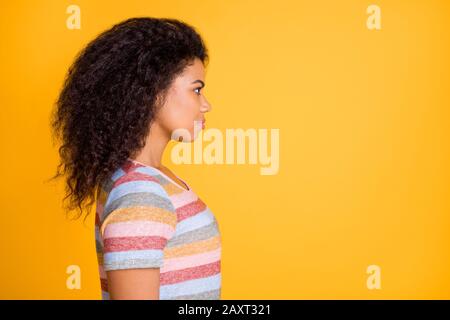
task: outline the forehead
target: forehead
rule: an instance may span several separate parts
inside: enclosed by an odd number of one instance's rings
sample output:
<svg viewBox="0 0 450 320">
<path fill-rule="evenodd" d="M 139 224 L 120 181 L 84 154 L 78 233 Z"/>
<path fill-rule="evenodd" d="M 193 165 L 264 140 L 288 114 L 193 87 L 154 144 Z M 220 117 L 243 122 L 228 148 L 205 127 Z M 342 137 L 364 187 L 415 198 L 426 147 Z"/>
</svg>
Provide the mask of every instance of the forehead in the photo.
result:
<svg viewBox="0 0 450 320">
<path fill-rule="evenodd" d="M 186 67 L 181 75 L 181 77 L 188 81 L 203 80 L 204 80 L 204 72 L 205 72 L 203 64 L 200 59 L 196 58 L 190 65 L 186 66 Z"/>
</svg>

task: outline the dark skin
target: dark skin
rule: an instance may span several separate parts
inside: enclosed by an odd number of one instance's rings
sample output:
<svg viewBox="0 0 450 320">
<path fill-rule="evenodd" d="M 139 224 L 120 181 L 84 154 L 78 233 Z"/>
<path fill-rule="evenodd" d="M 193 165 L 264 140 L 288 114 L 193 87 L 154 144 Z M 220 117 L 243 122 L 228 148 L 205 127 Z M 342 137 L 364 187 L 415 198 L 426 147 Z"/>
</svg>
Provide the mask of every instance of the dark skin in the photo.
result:
<svg viewBox="0 0 450 320">
<path fill-rule="evenodd" d="M 204 84 L 205 71 L 202 61 L 196 58 L 193 65 L 187 67 L 182 75 L 176 78 L 167 94 L 166 102 L 155 117 L 144 147 L 134 158 L 134 160 L 155 168 L 167 175 L 182 188 L 187 189 L 186 185 L 175 176 L 169 169 L 162 165 L 161 161 L 164 150 L 172 137 L 172 132 L 180 127 L 190 132 L 190 136 L 183 136 L 183 143 L 195 141 L 194 121 L 201 121 L 205 119 L 204 114 L 212 109 L 201 90 Z M 111 299 L 155 300 L 159 299 L 160 274 L 160 268 L 143 268 L 141 269 L 131 269 L 107 271 L 108 289 Z"/>
</svg>

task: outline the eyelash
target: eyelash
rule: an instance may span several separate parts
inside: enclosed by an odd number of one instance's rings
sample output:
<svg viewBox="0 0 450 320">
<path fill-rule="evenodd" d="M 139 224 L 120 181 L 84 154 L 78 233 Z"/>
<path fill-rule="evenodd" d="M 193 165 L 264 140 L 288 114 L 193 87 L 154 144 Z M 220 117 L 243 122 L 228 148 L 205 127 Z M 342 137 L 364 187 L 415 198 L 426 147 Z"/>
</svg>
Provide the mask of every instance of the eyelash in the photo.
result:
<svg viewBox="0 0 450 320">
<path fill-rule="evenodd" d="M 196 90 L 200 90 L 203 88 L 201 87 L 197 87 L 199 88 L 195 88 L 194 91 Z M 195 93 L 198 95 L 202 94 L 201 93 L 201 92 L 196 93 L 198 92 Z"/>
</svg>

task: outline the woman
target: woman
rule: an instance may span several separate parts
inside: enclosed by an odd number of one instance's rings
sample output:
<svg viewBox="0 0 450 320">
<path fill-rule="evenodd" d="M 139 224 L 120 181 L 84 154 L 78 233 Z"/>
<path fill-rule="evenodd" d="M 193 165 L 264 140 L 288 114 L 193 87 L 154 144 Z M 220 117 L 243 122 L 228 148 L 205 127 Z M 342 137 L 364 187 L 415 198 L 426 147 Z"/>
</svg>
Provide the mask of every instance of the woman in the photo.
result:
<svg viewBox="0 0 450 320">
<path fill-rule="evenodd" d="M 79 207 L 81 216 L 83 205 L 87 210 L 97 200 L 95 227 L 96 246 L 103 299 L 220 299 L 221 287 L 221 237 L 215 216 L 189 185 L 161 163 L 164 150 L 170 139 L 187 143 L 195 140 L 199 122 L 204 126 L 205 114 L 212 108 L 201 91 L 204 85 L 204 67 L 208 59 L 207 50 L 200 36 L 192 26 L 178 20 L 158 18 L 131 18 L 102 33 L 82 50 L 69 70 L 51 122 L 55 134 L 63 142 L 59 150 L 61 158 L 56 177 L 67 173 L 66 198 L 70 199 L 69 210 Z"/>
</svg>

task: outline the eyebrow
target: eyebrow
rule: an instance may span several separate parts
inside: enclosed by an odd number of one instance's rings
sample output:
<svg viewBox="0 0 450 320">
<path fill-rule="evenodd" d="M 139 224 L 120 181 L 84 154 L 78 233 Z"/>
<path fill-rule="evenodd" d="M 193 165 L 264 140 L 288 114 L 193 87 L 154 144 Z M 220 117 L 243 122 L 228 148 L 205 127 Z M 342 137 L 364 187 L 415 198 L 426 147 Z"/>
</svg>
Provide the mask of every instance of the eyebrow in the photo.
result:
<svg viewBox="0 0 450 320">
<path fill-rule="evenodd" d="M 202 85 L 202 87 L 205 87 L 205 83 L 203 81 L 199 80 L 196 80 L 192 82 L 192 84 L 197 83 L 203 84 Z"/>
</svg>

